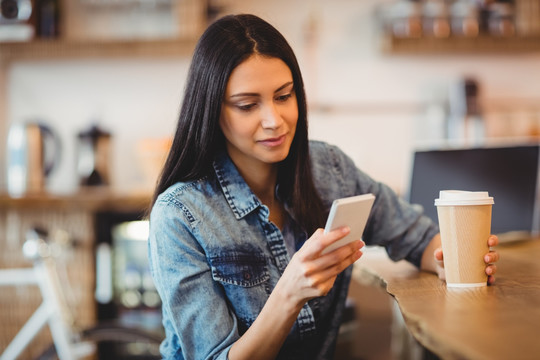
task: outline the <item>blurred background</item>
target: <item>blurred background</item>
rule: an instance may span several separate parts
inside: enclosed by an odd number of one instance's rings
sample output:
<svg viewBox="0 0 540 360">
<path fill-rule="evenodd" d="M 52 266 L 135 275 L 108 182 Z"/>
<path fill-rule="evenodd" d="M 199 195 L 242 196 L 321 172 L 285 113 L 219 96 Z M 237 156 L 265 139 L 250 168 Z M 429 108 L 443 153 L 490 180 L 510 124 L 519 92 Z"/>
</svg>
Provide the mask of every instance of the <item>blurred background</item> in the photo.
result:
<svg viewBox="0 0 540 360">
<path fill-rule="evenodd" d="M 152 160 L 163 150 L 161 140 L 172 136 L 191 54 L 195 41 L 210 19 L 225 13 L 249 12 L 262 16 L 283 32 L 296 52 L 304 75 L 310 108 L 311 137 L 339 144 L 369 173 L 401 192 L 408 174 L 410 150 L 416 146 L 431 145 L 444 137 L 444 123 L 453 116 L 460 116 L 463 99 L 455 99 L 465 79 L 471 78 L 477 87 L 477 110 L 486 122 L 488 138 L 511 138 L 537 135 L 540 109 L 538 98 L 540 94 L 538 1 L 525 0 L 497 2 L 488 17 L 482 13 L 481 1 L 372 1 L 368 0 L 300 1 L 213 0 L 208 2 L 191 0 L 94 0 L 48 1 L 58 7 L 51 17 L 55 28 L 39 38 L 43 43 L 1 44 L 2 72 L 0 131 L 4 143 L 9 126 L 13 123 L 36 121 L 49 125 L 58 133 L 62 144 L 62 159 L 47 178 L 46 189 L 54 193 L 71 193 L 78 188 L 77 157 L 78 135 L 96 124 L 112 135 L 110 147 L 110 184 L 119 191 L 150 190 L 153 184 Z M 471 21 L 469 34 L 450 25 Z M 456 3 L 471 3 L 470 7 L 455 8 Z M 0 24 L 5 29 L 11 25 Z"/>
<path fill-rule="evenodd" d="M 130 236 L 126 224 L 141 219 L 175 127 L 190 59 L 197 38 L 212 20 L 227 13 L 253 13 L 266 19 L 283 33 L 295 51 L 304 75 L 309 108 L 310 137 L 338 145 L 367 173 L 390 186 L 399 194 L 406 194 L 410 179 L 413 155 L 416 150 L 535 143 L 540 135 L 540 0 L 307 0 L 1 0 L 0 33 L 0 266 L 4 268 L 28 265 L 19 255 L 25 229 L 37 223 L 48 228 L 65 228 L 81 246 L 67 261 L 73 281 L 77 283 L 74 303 L 82 325 L 92 324 L 99 318 L 119 317 L 125 309 L 140 310 L 138 316 L 126 315 L 129 321 L 158 322 L 159 305 L 144 267 L 144 248 L 125 244 L 140 244 L 141 230 Z M 28 308 L 39 302 L 39 293 L 25 287 L 2 291 L 0 317 L 4 329 L 0 335 L 0 350 L 19 327 L 26 310 L 8 311 L 18 295 L 30 300 Z M 363 313 L 382 315 L 364 335 L 369 337 L 381 323 L 387 331 L 389 315 L 386 309 L 371 309 Z M 100 268 L 106 275 L 100 283 Z M 107 272 L 104 262 L 114 269 Z"/>
</svg>

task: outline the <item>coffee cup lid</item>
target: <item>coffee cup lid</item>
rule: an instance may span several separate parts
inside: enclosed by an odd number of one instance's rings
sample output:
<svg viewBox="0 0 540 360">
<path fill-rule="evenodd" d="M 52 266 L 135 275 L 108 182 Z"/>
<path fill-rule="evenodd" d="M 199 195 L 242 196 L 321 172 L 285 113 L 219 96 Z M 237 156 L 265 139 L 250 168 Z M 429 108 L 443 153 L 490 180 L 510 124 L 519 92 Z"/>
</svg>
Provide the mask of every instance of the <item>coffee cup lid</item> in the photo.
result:
<svg viewBox="0 0 540 360">
<path fill-rule="evenodd" d="M 467 205 L 491 205 L 495 203 L 493 197 L 490 197 L 487 191 L 471 191 L 449 190 L 442 190 L 439 194 L 439 198 L 435 200 L 435 206 L 444 206 Z"/>
</svg>

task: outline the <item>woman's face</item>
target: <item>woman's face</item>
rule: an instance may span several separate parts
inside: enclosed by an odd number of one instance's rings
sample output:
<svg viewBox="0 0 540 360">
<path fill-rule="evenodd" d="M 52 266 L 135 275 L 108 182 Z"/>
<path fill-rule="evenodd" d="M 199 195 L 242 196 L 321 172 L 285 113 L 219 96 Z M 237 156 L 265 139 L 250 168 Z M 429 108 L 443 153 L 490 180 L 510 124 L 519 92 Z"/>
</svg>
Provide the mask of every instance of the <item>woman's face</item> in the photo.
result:
<svg viewBox="0 0 540 360">
<path fill-rule="evenodd" d="M 294 137 L 298 118 L 298 109 L 292 74 L 288 66 L 281 59 L 254 55 L 238 65 L 232 72 L 227 85 L 220 118 L 220 126 L 226 139 L 226 144 L 229 155 L 235 164 L 241 168 L 256 166 L 263 164 L 274 164 L 283 160 L 287 157 L 292 142 Z"/>
</svg>

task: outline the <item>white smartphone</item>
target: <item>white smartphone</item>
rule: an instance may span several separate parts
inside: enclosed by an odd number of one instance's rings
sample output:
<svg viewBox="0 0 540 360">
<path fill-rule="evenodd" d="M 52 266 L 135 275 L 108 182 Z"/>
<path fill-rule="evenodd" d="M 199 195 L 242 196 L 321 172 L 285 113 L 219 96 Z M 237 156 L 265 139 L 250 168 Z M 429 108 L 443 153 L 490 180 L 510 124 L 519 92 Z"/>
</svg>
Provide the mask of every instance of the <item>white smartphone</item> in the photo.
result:
<svg viewBox="0 0 540 360">
<path fill-rule="evenodd" d="M 351 230 L 348 235 L 325 248 L 321 254 L 325 254 L 353 241 L 361 238 L 374 202 L 375 198 L 373 194 L 370 193 L 361 195 L 338 199 L 333 202 L 327 221 L 324 232 L 328 232 L 347 225 Z"/>
</svg>

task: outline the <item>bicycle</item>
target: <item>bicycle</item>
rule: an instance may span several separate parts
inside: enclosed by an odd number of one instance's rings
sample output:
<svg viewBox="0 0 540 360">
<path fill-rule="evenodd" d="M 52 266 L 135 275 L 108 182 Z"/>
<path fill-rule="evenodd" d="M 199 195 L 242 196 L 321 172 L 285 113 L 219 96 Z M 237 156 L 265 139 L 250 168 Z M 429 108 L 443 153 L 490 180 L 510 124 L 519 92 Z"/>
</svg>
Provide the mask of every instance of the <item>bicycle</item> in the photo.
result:
<svg viewBox="0 0 540 360">
<path fill-rule="evenodd" d="M 46 231 L 36 228 L 28 230 L 22 250 L 25 257 L 33 262 L 32 268 L 6 269 L 0 270 L 0 286 L 38 285 L 43 301 L 18 332 L 0 355 L 0 360 L 13 360 L 18 358 L 47 323 L 54 343 L 37 359 L 48 359 L 73 360 L 85 358 L 96 354 L 100 344 L 113 342 L 134 344 L 139 347 L 139 353 L 144 355 L 136 358 L 153 359 L 159 359 L 159 346 L 164 336 L 160 333 L 154 333 L 144 329 L 113 323 L 103 323 L 91 328 L 80 331 L 74 328 L 71 314 L 69 310 L 57 271 L 55 257 L 61 249 L 59 244 L 51 242 Z"/>
</svg>

